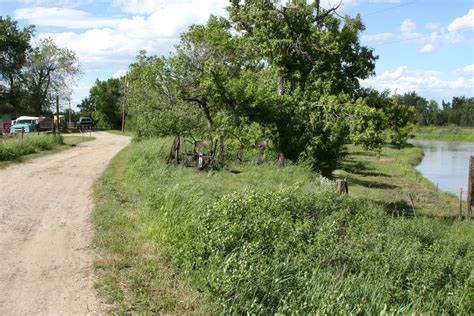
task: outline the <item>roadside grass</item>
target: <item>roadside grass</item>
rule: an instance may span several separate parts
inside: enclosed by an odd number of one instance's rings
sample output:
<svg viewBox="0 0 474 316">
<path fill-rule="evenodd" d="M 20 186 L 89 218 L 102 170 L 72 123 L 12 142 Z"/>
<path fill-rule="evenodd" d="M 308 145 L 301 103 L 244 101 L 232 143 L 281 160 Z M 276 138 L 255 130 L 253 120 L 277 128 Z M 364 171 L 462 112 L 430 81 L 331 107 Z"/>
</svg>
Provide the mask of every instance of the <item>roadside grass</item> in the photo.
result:
<svg viewBox="0 0 474 316">
<path fill-rule="evenodd" d="M 420 215 L 454 217 L 459 216 L 459 198 L 452 194 L 438 191 L 435 185 L 421 175 L 415 168 L 421 161 L 423 157 L 423 149 L 409 145 L 401 150 L 385 146 L 379 155 L 365 150 L 358 146 L 348 145 L 347 150 L 348 155 L 343 161 L 341 169 L 334 173 L 336 177 L 348 179 L 350 194 L 356 197 L 363 197 L 371 200 L 382 206 L 388 213 L 396 216 L 403 215 L 413 216 Z M 465 215 L 465 202 L 463 210 Z"/>
<path fill-rule="evenodd" d="M 241 174 L 233 174 L 225 170 L 204 172 L 165 163 L 171 139 L 135 141 L 116 156 L 103 176 L 95 185 L 96 208 L 93 215 L 96 231 L 96 244 L 101 253 L 96 265 L 99 278 L 97 286 L 114 313 L 198 314 L 362 314 L 397 313 L 474 314 L 474 284 L 472 263 L 474 259 L 474 229 L 472 223 L 426 216 L 395 216 L 386 212 L 385 206 L 372 200 L 340 195 L 335 192 L 335 183 L 325 179 L 303 167 L 292 165 L 279 169 L 274 162 L 256 166 L 252 164 L 234 165 L 229 168 L 241 170 Z M 380 158 L 413 163 L 420 159 L 415 147 L 401 153 L 389 152 Z M 374 158 L 366 154 L 359 156 L 370 162 Z M 408 174 L 414 169 L 406 167 Z"/>
<path fill-rule="evenodd" d="M 135 136 L 135 133 L 131 131 L 127 130 L 126 129 L 123 133 L 121 130 L 103 130 L 105 131 L 112 134 L 117 135 L 133 137 Z"/>
<path fill-rule="evenodd" d="M 0 138 L 0 168 L 4 168 L 13 163 L 21 162 L 30 159 L 64 150 L 77 145 L 82 142 L 93 140 L 93 137 L 82 137 L 74 136 L 62 137 L 51 135 L 39 135 L 33 134 L 25 136 L 23 140 L 19 136 L 15 137 L 8 137 Z"/>
<path fill-rule="evenodd" d="M 450 126 L 444 127 L 430 126 L 425 127 L 417 127 L 414 132 L 415 139 L 426 140 L 434 140 L 455 141 L 474 142 L 474 127 L 468 127 Z"/>
</svg>

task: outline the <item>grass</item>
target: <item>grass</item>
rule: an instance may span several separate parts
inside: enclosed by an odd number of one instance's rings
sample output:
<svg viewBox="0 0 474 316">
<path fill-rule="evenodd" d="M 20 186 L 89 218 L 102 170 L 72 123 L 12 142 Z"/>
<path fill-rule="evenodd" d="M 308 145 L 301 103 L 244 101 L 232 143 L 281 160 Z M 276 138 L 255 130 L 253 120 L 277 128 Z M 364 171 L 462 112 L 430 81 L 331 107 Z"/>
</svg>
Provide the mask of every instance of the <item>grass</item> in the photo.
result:
<svg viewBox="0 0 474 316">
<path fill-rule="evenodd" d="M 104 130 L 107 132 L 112 134 L 119 135 L 124 136 L 122 135 L 133 137 L 135 136 L 135 133 L 131 131 L 127 130 L 126 129 L 123 133 L 121 130 Z"/>
<path fill-rule="evenodd" d="M 414 135 L 416 139 L 434 140 L 455 141 L 474 142 L 474 127 L 467 127 L 451 126 L 443 127 L 430 126 L 426 127 L 419 127 L 415 130 Z"/>
<path fill-rule="evenodd" d="M 171 140 L 136 141 L 116 156 L 95 188 L 97 205 L 93 217 L 96 228 L 96 243 L 102 254 L 96 264 L 99 277 L 98 288 L 115 313 L 234 314 L 355 314 L 400 313 L 473 314 L 474 284 L 472 263 L 474 259 L 474 229 L 472 223 L 425 216 L 396 216 L 387 212 L 386 206 L 369 198 L 364 199 L 340 195 L 335 192 L 335 183 L 322 178 L 303 167 L 291 165 L 280 169 L 271 162 L 259 167 L 249 164 L 230 166 L 243 172 L 235 175 L 226 171 L 199 172 L 194 169 L 167 165 L 165 161 Z M 401 165 L 412 163 L 419 159 L 415 148 L 401 154 L 387 153 L 381 159 L 397 159 Z"/>
<path fill-rule="evenodd" d="M 46 134 L 39 135 L 34 134 L 25 136 L 22 141 L 21 136 L 0 138 L 0 168 L 4 168 L 9 165 L 16 162 L 20 162 L 47 154 L 64 150 L 77 145 L 82 142 L 93 140 L 93 137 L 80 137 L 76 136 L 62 137 L 51 135 L 44 135 Z"/>
<path fill-rule="evenodd" d="M 344 159 L 341 170 L 335 172 L 335 176 L 348 179 L 350 193 L 354 196 L 367 198 L 382 206 L 389 214 L 402 215 L 429 215 L 449 217 L 455 217 L 459 215 L 459 201 L 457 197 L 450 193 L 441 192 L 428 180 L 421 175 L 414 167 L 421 162 L 423 155 L 423 150 L 417 147 L 409 146 L 401 150 L 385 146 L 379 155 L 369 151 L 365 151 L 360 147 L 350 145 L 348 149 L 348 156 Z"/>
</svg>

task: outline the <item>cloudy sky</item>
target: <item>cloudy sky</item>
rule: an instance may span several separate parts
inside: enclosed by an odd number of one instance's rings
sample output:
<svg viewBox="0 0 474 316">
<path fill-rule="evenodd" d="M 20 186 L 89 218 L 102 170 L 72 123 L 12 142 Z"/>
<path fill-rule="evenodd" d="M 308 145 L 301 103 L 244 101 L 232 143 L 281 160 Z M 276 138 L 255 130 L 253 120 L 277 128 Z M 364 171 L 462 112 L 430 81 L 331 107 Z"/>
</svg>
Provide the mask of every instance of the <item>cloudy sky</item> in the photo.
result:
<svg viewBox="0 0 474 316">
<path fill-rule="evenodd" d="M 74 91 L 73 104 L 79 103 L 88 93 L 96 78 L 103 79 L 122 76 L 141 48 L 152 54 L 167 55 L 178 41 L 180 33 L 184 32 L 191 24 L 204 23 L 210 15 L 226 15 L 227 0 L 15 0 L 0 0 L 0 16 L 10 16 L 19 22 L 21 26 L 36 24 L 36 38 L 50 36 L 61 46 L 70 48 L 76 52 L 83 66 L 84 74 Z M 377 75 L 362 83 L 380 90 L 387 89 L 401 93 L 414 90 L 425 97 L 439 101 L 460 95 L 474 96 L 474 0 L 344 0 L 339 13 L 353 15 L 360 13 L 367 28 L 361 39 L 363 44 L 372 47 L 379 56 L 376 69 Z M 327 2 L 339 3 L 339 0 L 321 0 Z"/>
</svg>

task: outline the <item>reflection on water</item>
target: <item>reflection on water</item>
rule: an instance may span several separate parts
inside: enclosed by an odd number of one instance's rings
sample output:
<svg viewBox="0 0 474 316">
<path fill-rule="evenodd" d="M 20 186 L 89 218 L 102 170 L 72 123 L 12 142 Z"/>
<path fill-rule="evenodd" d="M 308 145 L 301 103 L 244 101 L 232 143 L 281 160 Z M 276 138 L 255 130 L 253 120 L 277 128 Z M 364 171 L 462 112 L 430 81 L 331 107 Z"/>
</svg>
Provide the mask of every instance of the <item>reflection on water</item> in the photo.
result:
<svg viewBox="0 0 474 316">
<path fill-rule="evenodd" d="M 469 160 L 470 155 L 474 155 L 474 143 L 464 142 L 452 142 L 424 140 L 411 140 L 410 143 L 422 147 L 424 151 L 424 157 L 421 163 L 415 168 L 436 185 L 438 184 L 440 190 L 450 192 L 459 196 L 461 186 L 464 192 L 466 192 L 468 178 Z M 463 199 L 466 199 L 466 195 L 463 192 Z"/>
</svg>

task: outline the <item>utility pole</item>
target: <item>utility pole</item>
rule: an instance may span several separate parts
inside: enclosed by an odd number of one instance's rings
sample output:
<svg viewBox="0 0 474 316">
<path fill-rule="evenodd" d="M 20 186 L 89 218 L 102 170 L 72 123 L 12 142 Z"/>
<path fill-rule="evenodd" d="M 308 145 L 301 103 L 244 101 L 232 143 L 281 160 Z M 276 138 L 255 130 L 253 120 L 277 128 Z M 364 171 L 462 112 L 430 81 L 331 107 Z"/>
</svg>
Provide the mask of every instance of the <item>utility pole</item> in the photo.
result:
<svg viewBox="0 0 474 316">
<path fill-rule="evenodd" d="M 72 124 L 71 119 L 71 101 L 69 98 L 69 124 L 68 129 L 70 125 L 71 127 L 71 122 Z"/>
<path fill-rule="evenodd" d="M 57 130 L 59 137 L 60 135 L 60 127 L 59 110 L 59 95 L 57 95 L 56 98 L 56 110 L 57 126 Z"/>
<path fill-rule="evenodd" d="M 123 103 L 122 120 L 122 133 L 124 133 L 125 123 L 125 108 L 127 100 L 128 81 L 127 74 L 125 74 L 124 85 L 124 98 Z"/>
</svg>

